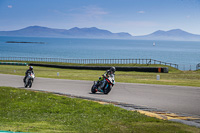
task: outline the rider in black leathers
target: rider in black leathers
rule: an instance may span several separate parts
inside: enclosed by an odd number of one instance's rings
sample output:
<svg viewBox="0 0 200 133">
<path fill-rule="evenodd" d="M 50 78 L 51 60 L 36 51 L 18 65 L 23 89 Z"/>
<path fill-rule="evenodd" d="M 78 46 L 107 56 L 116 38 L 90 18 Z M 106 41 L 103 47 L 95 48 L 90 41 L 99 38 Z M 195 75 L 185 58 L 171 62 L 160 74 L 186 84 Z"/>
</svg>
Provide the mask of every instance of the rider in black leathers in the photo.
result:
<svg viewBox="0 0 200 133">
<path fill-rule="evenodd" d="M 25 81 L 28 75 L 28 73 L 33 73 L 34 75 L 33 67 L 31 65 L 28 70 L 25 72 L 25 76 L 23 80 L 25 84 Z"/>
</svg>

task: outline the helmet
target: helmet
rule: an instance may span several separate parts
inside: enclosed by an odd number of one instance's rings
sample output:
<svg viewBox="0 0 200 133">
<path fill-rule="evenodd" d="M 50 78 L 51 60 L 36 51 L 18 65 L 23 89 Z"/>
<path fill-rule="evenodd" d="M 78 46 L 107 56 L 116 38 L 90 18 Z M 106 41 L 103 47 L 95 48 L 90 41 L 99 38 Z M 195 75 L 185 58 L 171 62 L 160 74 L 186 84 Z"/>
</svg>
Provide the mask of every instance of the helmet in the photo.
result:
<svg viewBox="0 0 200 133">
<path fill-rule="evenodd" d="M 110 70 L 111 72 L 115 73 L 116 69 L 115 67 L 111 67 Z"/>
<path fill-rule="evenodd" d="M 29 70 L 33 70 L 33 67 L 31 66 L 30 65 Z"/>
</svg>

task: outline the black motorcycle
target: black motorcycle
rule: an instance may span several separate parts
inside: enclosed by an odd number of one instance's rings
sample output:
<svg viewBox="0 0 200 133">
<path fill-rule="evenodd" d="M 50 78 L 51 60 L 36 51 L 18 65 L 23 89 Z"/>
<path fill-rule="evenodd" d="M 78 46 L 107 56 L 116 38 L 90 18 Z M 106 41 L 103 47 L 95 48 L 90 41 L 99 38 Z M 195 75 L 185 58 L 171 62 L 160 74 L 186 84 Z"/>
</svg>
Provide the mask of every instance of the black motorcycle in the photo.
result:
<svg viewBox="0 0 200 133">
<path fill-rule="evenodd" d="M 100 80 L 97 86 L 97 82 L 95 80 L 93 85 L 92 87 L 91 90 L 92 93 L 101 92 L 105 94 L 108 94 L 111 90 L 115 83 L 114 76 L 106 77 L 108 76 L 103 75 L 103 79 L 104 78 L 101 82 Z"/>
</svg>

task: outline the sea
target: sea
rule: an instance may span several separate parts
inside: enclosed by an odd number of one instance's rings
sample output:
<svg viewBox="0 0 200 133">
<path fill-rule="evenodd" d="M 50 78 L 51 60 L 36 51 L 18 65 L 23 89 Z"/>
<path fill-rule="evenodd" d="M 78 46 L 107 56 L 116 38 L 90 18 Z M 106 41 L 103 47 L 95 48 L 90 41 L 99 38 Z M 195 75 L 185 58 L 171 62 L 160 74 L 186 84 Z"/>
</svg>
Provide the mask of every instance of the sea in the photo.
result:
<svg viewBox="0 0 200 133">
<path fill-rule="evenodd" d="M 172 41 L 150 40 L 137 40 L 103 39 L 91 39 L 69 38 L 56 38 L 34 37 L 10 37 L 0 36 L 0 57 L 24 57 L 47 58 L 51 58 L 74 59 L 151 59 L 158 60 L 164 62 L 178 64 L 180 70 L 196 70 L 196 66 L 200 61 L 200 42 L 190 41 Z M 9 42 L 19 42 L 17 43 L 7 43 Z"/>
</svg>

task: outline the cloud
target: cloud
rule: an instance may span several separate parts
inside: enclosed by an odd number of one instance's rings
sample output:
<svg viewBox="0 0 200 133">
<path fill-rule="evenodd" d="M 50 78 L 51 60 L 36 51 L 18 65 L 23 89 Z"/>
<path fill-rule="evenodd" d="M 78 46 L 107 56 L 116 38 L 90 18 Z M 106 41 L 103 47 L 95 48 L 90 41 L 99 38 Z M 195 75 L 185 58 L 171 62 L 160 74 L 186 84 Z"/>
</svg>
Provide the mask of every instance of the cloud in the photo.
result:
<svg viewBox="0 0 200 133">
<path fill-rule="evenodd" d="M 101 19 L 102 16 L 103 18 L 103 16 L 108 14 L 109 13 L 105 11 L 101 8 L 96 6 L 91 5 L 89 6 L 84 6 L 79 8 L 71 9 L 69 14 L 75 18 L 78 18 L 84 20 L 82 19 L 89 20 L 87 19 L 92 20 Z"/>
<path fill-rule="evenodd" d="M 189 18 L 192 16 L 188 15 L 185 17 L 189 19 Z"/>
<path fill-rule="evenodd" d="M 59 15 L 59 17 L 62 16 L 64 20 L 66 20 L 69 22 L 67 23 L 79 24 L 83 25 L 83 23 L 88 24 L 88 23 L 92 23 L 93 25 L 98 22 L 104 19 L 102 18 L 109 13 L 105 11 L 103 11 L 105 10 L 97 6 L 91 5 L 88 6 L 86 6 L 78 7 L 64 10 L 60 11 L 62 10 L 52 10 L 52 11 L 55 15 Z"/>
<path fill-rule="evenodd" d="M 53 12 L 59 15 L 65 16 L 69 15 L 67 13 L 57 10 L 53 10 Z"/>
<path fill-rule="evenodd" d="M 104 15 L 109 14 L 103 10 L 103 9 L 96 6 L 86 6 L 84 7 L 83 8 L 84 12 L 88 15 L 96 15 L 94 16 L 99 15 Z"/>
<path fill-rule="evenodd" d="M 139 14 L 144 14 L 146 12 L 144 11 L 138 11 Z"/>
<path fill-rule="evenodd" d="M 8 5 L 8 8 L 12 8 L 13 6 L 12 5 Z"/>
</svg>

